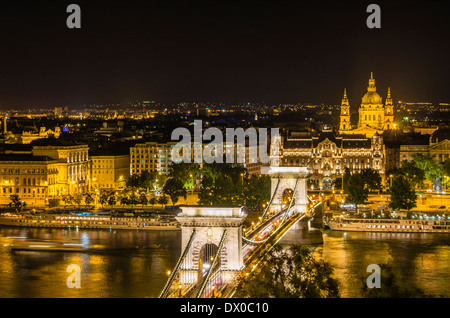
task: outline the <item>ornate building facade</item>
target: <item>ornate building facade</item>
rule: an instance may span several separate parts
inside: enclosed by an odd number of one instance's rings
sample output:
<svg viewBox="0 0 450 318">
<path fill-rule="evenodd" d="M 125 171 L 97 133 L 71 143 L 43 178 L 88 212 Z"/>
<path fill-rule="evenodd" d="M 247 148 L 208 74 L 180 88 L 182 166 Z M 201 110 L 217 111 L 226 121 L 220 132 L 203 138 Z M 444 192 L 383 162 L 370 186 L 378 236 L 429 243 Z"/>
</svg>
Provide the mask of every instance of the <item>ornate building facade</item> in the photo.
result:
<svg viewBox="0 0 450 318">
<path fill-rule="evenodd" d="M 349 168 L 351 173 L 359 173 L 361 170 L 369 168 L 378 171 L 382 177 L 385 172 L 385 151 L 382 136 L 375 134 L 370 138 L 360 135 L 345 135 L 337 136 L 330 130 L 321 132 L 318 136 L 306 137 L 308 136 L 299 136 L 294 133 L 283 140 L 280 157 L 282 166 L 307 166 L 311 174 L 312 189 L 336 189 L 335 184 L 336 180 L 342 178 L 346 168 Z"/>
</svg>

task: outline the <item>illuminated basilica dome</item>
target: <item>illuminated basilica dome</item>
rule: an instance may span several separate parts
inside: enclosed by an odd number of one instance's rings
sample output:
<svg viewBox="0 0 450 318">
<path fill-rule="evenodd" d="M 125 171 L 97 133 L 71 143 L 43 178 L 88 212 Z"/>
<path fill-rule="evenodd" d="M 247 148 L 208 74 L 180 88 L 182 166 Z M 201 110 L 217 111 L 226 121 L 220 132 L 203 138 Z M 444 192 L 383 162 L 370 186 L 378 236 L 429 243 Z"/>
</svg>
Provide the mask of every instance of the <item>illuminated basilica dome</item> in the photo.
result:
<svg viewBox="0 0 450 318">
<path fill-rule="evenodd" d="M 372 138 L 375 134 L 380 135 L 386 130 L 395 129 L 394 116 L 394 105 L 389 87 L 385 105 L 383 104 L 382 97 L 376 92 L 375 81 L 372 72 L 368 84 L 367 91 L 363 97 L 358 113 L 358 124 L 356 129 L 350 122 L 350 105 L 347 96 L 346 90 L 344 90 L 344 96 L 341 103 L 340 126 L 339 132 L 342 134 L 360 134 Z"/>
<path fill-rule="evenodd" d="M 380 95 L 376 92 L 375 81 L 373 77 L 373 73 L 371 73 L 371 77 L 369 80 L 369 86 L 367 87 L 367 91 L 365 95 L 363 96 L 362 101 L 362 106 L 367 105 L 377 105 L 382 104 L 382 99 Z"/>
<path fill-rule="evenodd" d="M 368 92 L 363 96 L 362 100 L 362 104 L 364 105 L 371 104 L 371 105 L 382 104 L 382 99 L 380 95 L 376 92 Z"/>
</svg>

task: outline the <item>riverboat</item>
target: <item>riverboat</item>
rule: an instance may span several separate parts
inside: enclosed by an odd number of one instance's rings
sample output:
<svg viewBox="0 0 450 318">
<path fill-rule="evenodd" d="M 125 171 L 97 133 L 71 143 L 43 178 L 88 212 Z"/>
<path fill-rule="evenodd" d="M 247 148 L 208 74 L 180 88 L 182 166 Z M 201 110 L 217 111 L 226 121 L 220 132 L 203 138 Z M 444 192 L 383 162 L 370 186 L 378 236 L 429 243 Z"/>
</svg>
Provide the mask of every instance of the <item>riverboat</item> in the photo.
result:
<svg viewBox="0 0 450 318">
<path fill-rule="evenodd" d="M 450 220 L 445 218 L 426 218 L 422 219 L 418 218 L 383 218 L 385 219 L 377 218 L 367 218 L 348 216 L 342 216 L 324 220 L 325 225 L 329 227 L 331 230 L 344 231 L 380 232 L 397 232 L 408 233 L 412 232 L 417 233 L 450 233 Z"/>
<path fill-rule="evenodd" d="M 49 214 L 45 213 L 39 214 L 34 214 L 5 213 L 0 216 L 0 225 L 8 226 L 27 227 L 58 228 L 98 229 L 127 230 L 180 230 L 180 225 L 176 220 L 167 218 L 143 217 L 124 217 L 109 215 L 87 215 L 65 214 Z"/>
<path fill-rule="evenodd" d="M 35 239 L 17 238 L 6 238 L 8 244 L 4 244 L 4 246 L 9 246 L 12 251 L 23 251 L 46 252 L 81 252 L 85 253 L 92 252 L 100 252 L 105 250 L 105 247 L 101 245 L 95 245 L 88 247 L 86 247 L 81 244 L 60 242 L 59 241 L 39 240 Z"/>
</svg>

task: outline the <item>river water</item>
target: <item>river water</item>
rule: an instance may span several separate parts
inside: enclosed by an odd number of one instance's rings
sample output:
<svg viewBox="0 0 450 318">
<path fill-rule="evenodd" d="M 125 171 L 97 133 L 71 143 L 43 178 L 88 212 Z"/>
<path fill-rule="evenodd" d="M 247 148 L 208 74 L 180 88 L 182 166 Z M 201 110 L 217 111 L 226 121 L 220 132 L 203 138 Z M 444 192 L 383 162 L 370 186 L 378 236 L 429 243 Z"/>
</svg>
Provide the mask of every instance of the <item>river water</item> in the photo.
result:
<svg viewBox="0 0 450 318">
<path fill-rule="evenodd" d="M 167 271 L 172 269 L 180 254 L 181 231 L 89 230 L 26 228 L 0 227 L 0 236 L 24 236 L 30 238 L 80 243 L 86 246 L 103 245 L 112 250 L 99 254 L 47 252 L 12 252 L 5 246 L 0 246 L 0 297 L 29 298 L 70 298 L 74 297 L 93 298 L 130 298 L 157 297 L 168 277 Z M 298 232 L 298 242 L 314 248 L 316 256 L 320 257 L 334 265 L 336 278 L 340 281 L 341 297 L 359 297 L 361 277 L 370 275 L 365 272 L 368 265 L 386 263 L 390 258 L 394 265 L 401 269 L 405 279 L 433 297 L 450 297 L 450 234 L 416 234 L 384 233 L 380 234 L 356 232 L 310 231 L 306 229 Z M 81 274 L 80 278 L 81 288 L 68 288 L 66 282 L 69 275 L 66 268 L 73 263 L 80 266 Z"/>
</svg>

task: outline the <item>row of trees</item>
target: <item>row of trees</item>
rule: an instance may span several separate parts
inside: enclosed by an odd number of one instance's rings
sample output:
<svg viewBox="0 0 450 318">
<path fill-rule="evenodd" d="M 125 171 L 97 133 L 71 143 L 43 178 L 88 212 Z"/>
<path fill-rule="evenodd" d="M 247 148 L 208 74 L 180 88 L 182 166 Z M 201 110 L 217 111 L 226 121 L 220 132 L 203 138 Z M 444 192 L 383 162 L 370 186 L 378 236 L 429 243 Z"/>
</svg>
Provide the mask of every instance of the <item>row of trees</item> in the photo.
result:
<svg viewBox="0 0 450 318">
<path fill-rule="evenodd" d="M 362 204 L 367 200 L 370 189 L 373 189 L 373 185 L 378 186 L 378 178 L 375 173 L 363 170 L 361 173 L 350 174 L 348 168 L 345 172 L 343 179 L 343 183 L 344 193 L 348 194 L 347 200 L 355 205 L 356 211 L 358 213 L 358 206 Z M 402 174 L 398 174 L 393 178 L 390 190 L 391 196 L 389 206 L 394 210 L 404 209 L 409 210 L 416 206 L 416 201 L 417 197 L 414 188 L 414 183 Z M 375 179 L 376 183 L 372 183 Z M 380 180 L 380 186 L 381 184 L 381 178 Z"/>
<path fill-rule="evenodd" d="M 360 181 L 361 186 L 364 190 L 364 192 L 371 193 L 379 193 L 382 189 L 382 179 L 378 171 L 373 169 L 368 168 L 366 169 L 362 169 L 359 174 L 361 178 L 361 183 Z M 351 175 L 349 168 L 346 168 L 344 173 L 343 180 L 343 189 L 345 193 L 348 193 L 349 189 L 348 181 Z"/>
<path fill-rule="evenodd" d="M 168 179 L 163 188 L 163 193 L 167 194 L 175 204 L 180 196 L 186 197 L 186 191 L 198 187 L 199 191 L 198 196 L 199 200 L 198 203 L 204 205 L 244 205 L 250 208 L 259 209 L 270 199 L 270 178 L 267 176 L 249 176 L 245 167 L 224 163 L 213 163 L 205 165 L 200 169 L 199 165 L 195 163 L 183 163 L 172 164 L 169 169 Z M 196 180 L 200 181 L 197 185 Z"/>
<path fill-rule="evenodd" d="M 168 176 L 155 172 L 144 171 L 141 175 L 134 175 L 128 180 L 126 189 L 120 190 L 104 190 L 97 194 L 97 202 L 103 206 L 126 205 L 152 205 L 159 204 L 164 205 L 169 203 L 169 198 L 173 206 L 177 204 L 180 198 L 186 198 L 189 191 L 197 190 L 198 196 L 198 204 L 209 205 L 244 205 L 250 208 L 261 209 L 270 199 L 270 178 L 266 176 L 249 176 L 245 167 L 223 163 L 215 163 L 204 165 L 201 169 L 197 163 L 172 163 L 169 167 Z M 84 197 L 85 204 L 90 205 L 94 203 L 94 194 L 88 193 L 81 196 L 64 196 L 62 199 L 66 205 L 80 206 Z M 160 196 L 150 195 L 154 191 L 160 191 Z"/>
<path fill-rule="evenodd" d="M 448 182 L 447 175 L 450 175 L 450 160 L 441 163 L 429 155 L 415 154 L 412 161 L 403 161 L 400 168 L 394 168 L 387 171 L 386 175 L 389 179 L 390 186 L 389 190 L 391 197 L 389 205 L 392 209 L 397 210 L 403 209 L 409 210 L 417 206 L 416 201 L 417 200 L 416 189 L 420 192 L 428 181 L 435 191 L 441 191 L 443 186 Z M 351 174 L 349 169 L 346 169 L 343 178 L 343 190 L 348 195 L 347 200 L 356 205 L 356 210 L 358 210 L 358 206 L 365 202 L 370 192 L 378 192 L 382 190 L 381 178 L 377 171 L 370 169 L 363 169 L 361 173 Z"/>
</svg>

